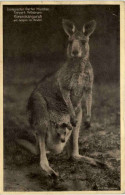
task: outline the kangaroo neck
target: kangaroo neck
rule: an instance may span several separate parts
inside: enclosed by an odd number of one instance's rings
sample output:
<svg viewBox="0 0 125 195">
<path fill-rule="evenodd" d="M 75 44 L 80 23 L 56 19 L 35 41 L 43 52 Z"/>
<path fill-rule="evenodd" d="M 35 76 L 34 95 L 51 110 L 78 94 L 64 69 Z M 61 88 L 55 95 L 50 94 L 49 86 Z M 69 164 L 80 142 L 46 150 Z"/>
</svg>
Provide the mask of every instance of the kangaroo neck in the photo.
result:
<svg viewBox="0 0 125 195">
<path fill-rule="evenodd" d="M 74 69 L 74 71 L 77 69 L 81 70 L 79 71 L 84 71 L 86 65 L 89 60 L 90 59 L 80 58 L 72 58 L 68 59 L 68 66 L 72 69 Z"/>
</svg>

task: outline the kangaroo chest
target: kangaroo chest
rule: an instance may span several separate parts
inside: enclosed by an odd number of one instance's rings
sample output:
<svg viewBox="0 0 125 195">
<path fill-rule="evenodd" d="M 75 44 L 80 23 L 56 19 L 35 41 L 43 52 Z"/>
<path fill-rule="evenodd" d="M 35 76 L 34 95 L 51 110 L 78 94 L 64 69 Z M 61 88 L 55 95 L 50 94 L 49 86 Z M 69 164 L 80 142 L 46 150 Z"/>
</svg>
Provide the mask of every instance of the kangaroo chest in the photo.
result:
<svg viewBox="0 0 125 195">
<path fill-rule="evenodd" d="M 91 83 L 92 85 L 91 80 L 92 80 L 91 78 L 92 76 L 89 70 L 89 69 L 86 68 L 82 71 L 80 71 L 76 73 L 73 73 L 71 79 L 71 99 L 74 105 L 77 105 L 82 99 L 84 93 L 91 88 Z"/>
<path fill-rule="evenodd" d="M 72 97 L 73 95 L 77 97 L 78 97 L 80 96 L 80 98 L 83 92 L 84 80 L 84 74 L 82 73 L 78 74 L 80 73 L 74 73 L 71 78 L 71 93 Z"/>
</svg>

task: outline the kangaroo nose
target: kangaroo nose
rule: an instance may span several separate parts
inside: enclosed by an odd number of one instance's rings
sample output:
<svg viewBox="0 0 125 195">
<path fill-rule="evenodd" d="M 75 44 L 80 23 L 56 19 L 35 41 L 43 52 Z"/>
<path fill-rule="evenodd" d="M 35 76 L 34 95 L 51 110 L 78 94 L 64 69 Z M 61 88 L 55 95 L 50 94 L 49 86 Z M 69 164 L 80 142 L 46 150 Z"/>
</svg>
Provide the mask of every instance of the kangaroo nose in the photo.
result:
<svg viewBox="0 0 125 195">
<path fill-rule="evenodd" d="M 65 141 L 65 139 L 63 138 L 61 138 L 61 142 L 64 143 Z"/>
<path fill-rule="evenodd" d="M 75 50 L 72 52 L 73 56 L 77 56 L 78 55 L 78 51 L 76 50 Z"/>
</svg>

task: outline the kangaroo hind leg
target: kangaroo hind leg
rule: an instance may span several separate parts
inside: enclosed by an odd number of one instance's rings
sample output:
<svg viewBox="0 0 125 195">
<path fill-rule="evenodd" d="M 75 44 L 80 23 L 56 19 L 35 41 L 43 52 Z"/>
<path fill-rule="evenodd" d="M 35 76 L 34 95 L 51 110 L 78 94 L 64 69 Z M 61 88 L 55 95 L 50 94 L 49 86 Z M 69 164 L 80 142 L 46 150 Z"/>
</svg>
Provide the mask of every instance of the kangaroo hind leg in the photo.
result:
<svg viewBox="0 0 125 195">
<path fill-rule="evenodd" d="M 79 146 L 78 142 L 79 136 L 79 132 L 82 120 L 82 110 L 81 108 L 77 114 L 77 123 L 76 127 L 74 127 L 72 134 L 69 141 L 67 145 L 67 149 L 68 157 L 74 160 L 80 161 L 84 161 L 89 164 L 96 166 L 99 166 L 101 163 L 102 165 L 102 163 L 95 159 L 85 156 L 79 154 Z"/>
<path fill-rule="evenodd" d="M 82 119 L 82 109 L 80 108 L 78 113 L 77 114 L 76 118 L 77 122 L 76 127 L 74 127 L 69 141 L 67 144 L 67 153 L 69 158 L 75 158 L 79 156 L 79 144 L 78 146 L 79 132 L 80 128 Z"/>
<path fill-rule="evenodd" d="M 34 133 L 36 133 L 36 137 L 38 142 L 35 143 L 38 143 L 40 154 L 40 166 L 42 169 L 47 175 L 55 176 L 59 175 L 49 166 L 49 163 L 46 154 L 46 139 L 47 131 L 49 131 L 51 130 L 49 124 L 49 114 L 47 109 L 47 105 L 45 100 L 39 92 L 36 92 L 32 97 L 32 103 L 31 118 L 33 129 L 34 129 Z"/>
<path fill-rule="evenodd" d="M 58 175 L 59 174 L 55 172 L 49 165 L 49 163 L 46 155 L 45 142 L 45 136 L 43 135 L 38 135 L 38 139 L 40 151 L 40 167 L 41 167 L 43 171 L 45 171 L 47 175 L 54 177 L 57 177 Z"/>
</svg>

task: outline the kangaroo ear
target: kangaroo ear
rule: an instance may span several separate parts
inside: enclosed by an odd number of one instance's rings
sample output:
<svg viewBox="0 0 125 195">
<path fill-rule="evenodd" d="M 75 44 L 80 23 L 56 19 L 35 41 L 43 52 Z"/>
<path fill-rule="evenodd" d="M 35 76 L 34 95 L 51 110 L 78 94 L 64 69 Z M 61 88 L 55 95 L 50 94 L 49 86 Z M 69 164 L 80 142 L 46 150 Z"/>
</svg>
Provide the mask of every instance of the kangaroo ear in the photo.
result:
<svg viewBox="0 0 125 195">
<path fill-rule="evenodd" d="M 96 22 L 97 21 L 93 20 L 87 23 L 83 26 L 83 32 L 86 36 L 90 36 L 94 31 L 96 27 Z"/>
<path fill-rule="evenodd" d="M 67 35 L 70 36 L 75 32 L 76 28 L 73 22 L 69 20 L 63 19 L 62 22 L 63 28 Z"/>
</svg>

